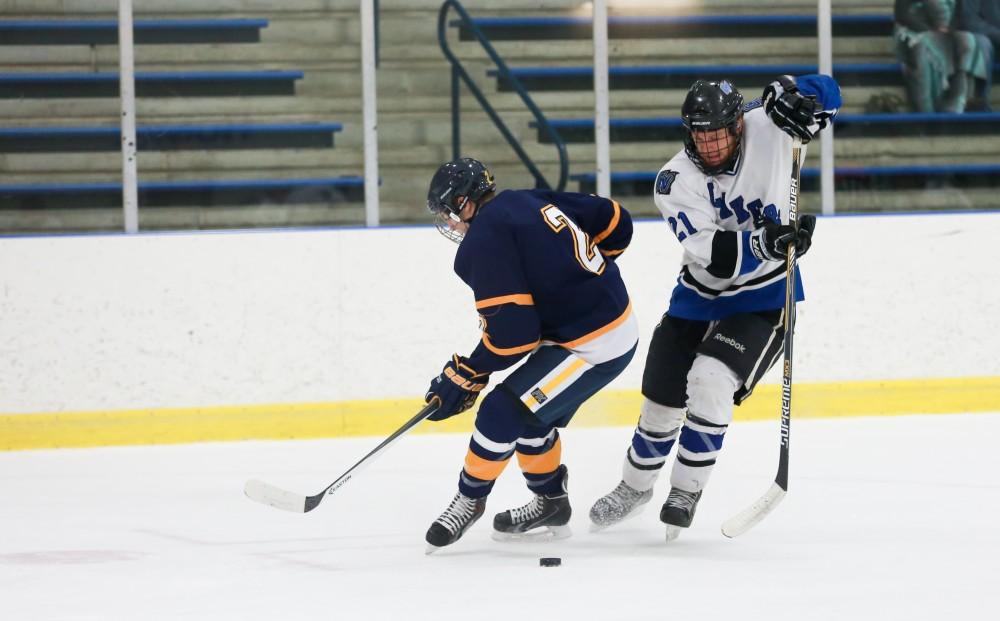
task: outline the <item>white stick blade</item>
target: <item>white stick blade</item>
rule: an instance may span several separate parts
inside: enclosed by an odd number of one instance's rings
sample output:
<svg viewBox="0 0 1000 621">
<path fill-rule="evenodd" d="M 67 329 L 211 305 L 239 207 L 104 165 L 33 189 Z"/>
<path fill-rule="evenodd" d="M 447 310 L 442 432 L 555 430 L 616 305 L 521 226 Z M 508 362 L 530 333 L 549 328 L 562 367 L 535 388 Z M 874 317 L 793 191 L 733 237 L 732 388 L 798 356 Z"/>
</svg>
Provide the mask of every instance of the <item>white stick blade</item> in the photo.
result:
<svg viewBox="0 0 1000 621">
<path fill-rule="evenodd" d="M 783 499 L 787 492 L 775 483 L 769 489 L 761 498 L 738 514 L 725 521 L 722 526 L 722 534 L 730 538 L 736 537 L 748 531 L 770 513 Z"/>
<path fill-rule="evenodd" d="M 301 513 L 305 512 L 306 496 L 287 491 L 258 480 L 250 480 L 246 483 L 244 491 L 246 496 L 254 501 L 287 511 Z"/>
</svg>

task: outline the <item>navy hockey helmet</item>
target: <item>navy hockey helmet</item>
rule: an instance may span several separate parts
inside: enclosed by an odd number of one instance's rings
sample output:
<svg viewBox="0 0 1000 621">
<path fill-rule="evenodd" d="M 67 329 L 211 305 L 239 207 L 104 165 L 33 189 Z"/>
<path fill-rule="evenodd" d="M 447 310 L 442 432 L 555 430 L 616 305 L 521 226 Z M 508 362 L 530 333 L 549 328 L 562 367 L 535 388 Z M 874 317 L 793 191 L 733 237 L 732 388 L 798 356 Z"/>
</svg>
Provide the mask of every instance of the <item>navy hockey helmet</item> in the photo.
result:
<svg viewBox="0 0 1000 621">
<path fill-rule="evenodd" d="M 436 219 L 435 223 L 442 234 L 459 243 L 464 236 L 464 229 L 456 229 L 455 224 L 471 222 L 472 218 L 463 221 L 459 215 L 470 199 L 480 207 L 482 198 L 496 192 L 496 185 L 493 175 L 483 163 L 473 158 L 460 158 L 441 165 L 432 178 L 428 192 L 427 206 Z"/>
<path fill-rule="evenodd" d="M 734 85 L 727 80 L 715 81 L 697 80 L 690 89 L 682 106 L 681 115 L 686 132 L 684 144 L 686 153 L 693 163 L 706 174 L 717 174 L 728 169 L 738 155 L 742 134 L 741 121 L 743 114 L 743 97 Z M 728 129 L 728 140 L 716 141 L 714 150 L 699 149 L 694 136 L 694 132 L 707 132 L 724 128 Z M 719 155 L 724 155 L 728 150 L 728 155 L 720 160 Z"/>
</svg>

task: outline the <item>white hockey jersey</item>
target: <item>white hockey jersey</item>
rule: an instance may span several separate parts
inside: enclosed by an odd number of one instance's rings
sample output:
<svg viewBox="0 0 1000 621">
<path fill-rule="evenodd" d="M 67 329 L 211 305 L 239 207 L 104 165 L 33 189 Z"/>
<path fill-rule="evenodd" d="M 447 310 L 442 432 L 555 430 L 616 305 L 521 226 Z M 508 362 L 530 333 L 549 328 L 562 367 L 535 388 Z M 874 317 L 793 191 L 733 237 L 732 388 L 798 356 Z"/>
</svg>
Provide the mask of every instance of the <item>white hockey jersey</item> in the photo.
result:
<svg viewBox="0 0 1000 621">
<path fill-rule="evenodd" d="M 654 185 L 654 202 L 684 248 L 681 273 L 671 297 L 668 314 L 681 318 L 710 321 L 741 313 L 783 308 L 785 295 L 785 261 L 759 261 L 749 249 L 750 233 L 766 220 L 787 223 L 792 156 L 792 138 L 779 129 L 766 114 L 758 99 L 744 106 L 744 129 L 739 156 L 728 171 L 712 176 L 704 174 L 682 150 L 660 169 Z M 839 86 L 828 76 L 810 76 L 799 79 L 801 91 L 816 95 L 824 119 L 831 120 L 840 104 Z M 796 300 L 804 300 L 801 276 L 796 270 Z"/>
</svg>

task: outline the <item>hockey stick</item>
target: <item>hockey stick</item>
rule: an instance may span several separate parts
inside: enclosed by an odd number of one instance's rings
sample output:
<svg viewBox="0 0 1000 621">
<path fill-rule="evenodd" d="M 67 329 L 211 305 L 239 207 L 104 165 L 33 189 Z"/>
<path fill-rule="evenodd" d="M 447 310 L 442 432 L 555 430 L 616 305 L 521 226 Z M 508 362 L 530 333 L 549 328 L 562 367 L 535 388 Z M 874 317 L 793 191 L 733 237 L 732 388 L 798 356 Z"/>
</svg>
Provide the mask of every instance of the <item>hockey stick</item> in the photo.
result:
<svg viewBox="0 0 1000 621">
<path fill-rule="evenodd" d="M 789 244 L 787 250 L 785 283 L 786 287 L 784 314 L 783 370 L 782 383 L 781 418 L 781 438 L 778 470 L 774 482 L 765 494 L 750 506 L 724 522 L 721 529 L 724 536 L 732 538 L 743 534 L 762 520 L 783 500 L 788 488 L 790 424 L 792 377 L 793 341 L 793 330 L 795 318 L 795 282 L 796 248 L 795 244 Z M 792 149 L 792 169 L 789 192 L 789 223 L 797 229 L 798 223 L 797 215 L 800 184 L 800 159 L 802 144 L 800 138 L 794 138 Z"/>
<path fill-rule="evenodd" d="M 327 495 L 331 495 L 352 478 L 365 465 L 369 464 L 404 434 L 437 410 L 440 402 L 436 397 L 415 415 L 364 457 L 318 494 L 307 496 L 288 491 L 255 479 L 247 482 L 244 491 L 246 496 L 252 500 L 283 510 L 300 513 L 308 512 L 317 507 Z"/>
</svg>

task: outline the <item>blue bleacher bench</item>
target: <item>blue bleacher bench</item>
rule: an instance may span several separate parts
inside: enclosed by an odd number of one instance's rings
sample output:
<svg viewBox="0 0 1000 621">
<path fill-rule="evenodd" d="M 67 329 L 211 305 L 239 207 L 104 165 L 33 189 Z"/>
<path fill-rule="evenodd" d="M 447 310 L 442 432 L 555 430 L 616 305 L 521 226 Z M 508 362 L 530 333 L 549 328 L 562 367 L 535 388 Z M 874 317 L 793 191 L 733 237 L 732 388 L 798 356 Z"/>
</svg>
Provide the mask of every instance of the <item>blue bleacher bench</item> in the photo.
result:
<svg viewBox="0 0 1000 621">
<path fill-rule="evenodd" d="M 305 123 L 301 124 L 235 124 L 231 125 L 141 126 L 136 129 L 139 151 L 200 149 L 330 148 L 334 146 L 334 134 L 343 130 L 340 123 Z M 121 146 L 120 127 L 28 127 L 24 128 L 0 128 L 0 152 L 89 152 L 118 150 Z"/>
<path fill-rule="evenodd" d="M 295 93 L 295 81 L 302 79 L 305 75 L 299 71 L 207 71 L 203 72 L 135 72 L 136 96 L 227 96 L 290 95 Z M 0 73 L 0 99 L 100 97 L 118 97 L 119 74 L 115 72 L 87 73 L 83 72 L 63 73 Z"/>
<path fill-rule="evenodd" d="M 260 30 L 268 26 L 268 19 L 160 19 L 156 20 L 135 20 L 133 24 L 133 35 L 135 44 L 192 43 L 254 43 L 260 41 Z M 83 44 L 87 45 L 118 44 L 118 22 L 114 20 L 74 20 L 50 19 L 46 20 L 0 20 L 0 45 L 64 45 Z"/>
<path fill-rule="evenodd" d="M 915 136 L 1000 135 L 1000 113 L 967 112 L 961 113 L 840 114 L 835 118 L 834 131 L 838 137 L 882 137 Z M 680 117 L 610 118 L 609 125 L 610 140 L 614 142 L 680 141 L 684 136 L 682 123 Z M 589 119 L 550 119 L 549 123 L 566 143 L 585 143 L 594 141 L 594 120 Z M 536 121 L 532 121 L 529 126 L 538 128 L 538 142 L 551 143 L 550 135 L 541 129 Z"/>
<path fill-rule="evenodd" d="M 814 37 L 817 32 L 816 15 L 745 15 L 639 16 L 608 16 L 608 38 L 636 39 L 649 38 L 662 39 L 724 37 Z M 549 16 L 545 17 L 486 17 L 472 19 L 476 27 L 491 40 L 560 40 L 592 38 L 592 21 L 590 17 Z M 893 18 L 888 14 L 869 14 L 865 15 L 836 15 L 832 17 L 833 36 L 892 36 Z M 460 40 L 473 40 L 470 28 L 461 20 L 452 20 L 449 25 L 459 28 Z"/>
<path fill-rule="evenodd" d="M 289 204 L 363 201 L 364 179 L 356 176 L 345 177 L 266 180 L 228 180 L 140 182 L 138 186 L 140 208 L 156 207 L 279 204 Z M 0 209 L 60 209 L 122 207 L 122 187 L 120 183 L 53 183 L 49 184 L 0 184 Z"/>
<path fill-rule="evenodd" d="M 836 190 L 841 191 L 923 189 L 930 182 L 945 180 L 957 187 L 965 188 L 978 187 L 1000 187 L 1000 163 L 980 164 L 924 165 L 836 167 L 834 173 Z M 653 171 L 611 173 L 611 194 L 621 196 L 631 195 L 651 197 L 657 172 Z M 805 192 L 819 190 L 820 174 L 819 168 L 803 168 L 801 174 L 802 188 Z M 584 173 L 571 175 L 570 180 L 578 182 L 580 192 L 593 193 L 596 189 L 596 173 Z"/>
<path fill-rule="evenodd" d="M 817 73 L 817 65 L 805 64 L 775 64 L 771 65 L 676 65 L 614 66 L 609 69 L 609 89 L 687 89 L 698 78 L 729 78 L 747 95 L 755 94 L 777 76 L 782 74 L 799 75 Z M 593 68 L 589 66 L 571 67 L 534 67 L 512 68 L 511 73 L 527 90 L 542 91 L 593 90 Z M 903 86 L 903 80 L 899 63 L 845 63 L 833 65 L 833 74 L 842 87 L 861 86 Z M 510 91 L 514 90 L 498 69 L 489 69 L 486 75 L 496 78 L 498 91 Z M 994 64 L 994 75 L 1000 74 L 1000 64 Z"/>
</svg>

